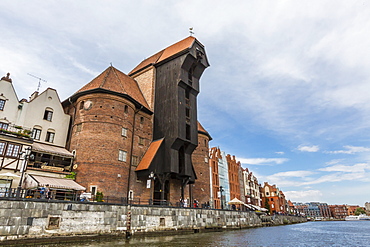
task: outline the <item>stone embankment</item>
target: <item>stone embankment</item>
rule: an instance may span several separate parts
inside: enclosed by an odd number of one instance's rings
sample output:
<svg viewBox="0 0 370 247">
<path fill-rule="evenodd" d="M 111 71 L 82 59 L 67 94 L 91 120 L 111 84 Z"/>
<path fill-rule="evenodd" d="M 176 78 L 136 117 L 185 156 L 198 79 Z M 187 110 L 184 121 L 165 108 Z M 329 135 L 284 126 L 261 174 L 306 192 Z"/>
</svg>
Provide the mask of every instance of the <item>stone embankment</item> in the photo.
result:
<svg viewBox="0 0 370 247">
<path fill-rule="evenodd" d="M 146 206 L 109 205 L 110 204 L 84 202 L 32 201 L 0 200 L 0 245 L 10 240 L 20 240 L 61 237 L 114 235 L 125 236 L 163 232 L 169 234 L 182 232 L 197 232 L 220 229 L 238 229 L 252 227 L 258 227 L 266 225 L 277 225 L 302 222 L 306 221 L 305 218 L 285 216 L 260 216 L 253 212 L 234 211 L 193 208 L 181 208 Z"/>
</svg>

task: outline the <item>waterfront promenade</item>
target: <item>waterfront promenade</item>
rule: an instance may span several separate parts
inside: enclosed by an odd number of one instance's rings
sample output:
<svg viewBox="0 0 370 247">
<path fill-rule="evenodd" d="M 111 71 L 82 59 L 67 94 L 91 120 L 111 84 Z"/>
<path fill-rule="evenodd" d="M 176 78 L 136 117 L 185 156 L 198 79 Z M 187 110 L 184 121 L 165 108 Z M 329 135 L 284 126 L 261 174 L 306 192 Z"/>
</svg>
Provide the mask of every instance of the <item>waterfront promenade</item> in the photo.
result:
<svg viewBox="0 0 370 247">
<path fill-rule="evenodd" d="M 270 219 L 262 217 L 258 212 L 248 211 L 221 210 L 197 208 L 181 208 L 165 206 L 133 205 L 125 205 L 96 202 L 41 201 L 0 199 L 0 240 L 4 243 L 10 240 L 15 240 L 63 238 L 82 236 L 95 237 L 105 235 L 112 235 L 124 237 L 129 237 L 151 233 L 178 234 L 182 232 L 200 232 L 216 230 L 238 229 L 263 226 L 268 221 L 273 225 L 286 224 L 304 222 L 306 218 L 290 216 L 275 216 Z"/>
</svg>

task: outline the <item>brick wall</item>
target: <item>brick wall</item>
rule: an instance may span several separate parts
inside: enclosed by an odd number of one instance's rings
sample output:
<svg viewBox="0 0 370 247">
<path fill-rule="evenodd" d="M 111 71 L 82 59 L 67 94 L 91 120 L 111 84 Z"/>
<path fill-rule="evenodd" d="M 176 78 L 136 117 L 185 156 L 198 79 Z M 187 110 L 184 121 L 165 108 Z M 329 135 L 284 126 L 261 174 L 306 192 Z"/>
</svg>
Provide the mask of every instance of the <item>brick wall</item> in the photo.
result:
<svg viewBox="0 0 370 247">
<path fill-rule="evenodd" d="M 92 235 L 99 234 L 125 234 L 127 228 L 128 212 L 130 212 L 131 218 L 131 234 L 136 234 L 148 232 L 190 230 L 212 228 L 241 228 L 261 226 L 261 219 L 253 212 L 228 211 L 205 209 L 191 209 L 164 207 L 105 205 L 100 203 L 84 202 L 56 202 L 16 201 L 0 200 L 0 241 L 28 238 L 39 238 L 57 236 Z"/>
<path fill-rule="evenodd" d="M 135 156 L 132 161 L 130 185 L 130 189 L 134 190 L 134 195 L 139 197 L 147 192 L 145 189 L 146 185 L 145 181 L 137 182 L 136 175 L 134 171 L 138 163 L 146 151 L 152 139 L 152 121 L 151 116 L 141 111 L 136 114 L 134 105 L 130 101 L 114 95 L 104 94 L 93 94 L 80 97 L 74 105 L 76 108 L 70 143 L 70 150 L 76 150 L 76 158 L 75 163 L 79 166 L 75 171 L 77 172 L 76 181 L 90 190 L 90 186 L 97 186 L 97 190 L 104 193 L 104 196 L 126 197 L 127 193 L 133 126 L 133 120 L 135 115 L 135 128 L 132 155 Z M 118 161 L 119 150 L 127 152 L 126 161 Z M 126 136 L 122 134 L 122 128 L 126 128 L 127 132 Z M 82 103 L 87 103 L 86 107 L 80 107 Z"/>
<path fill-rule="evenodd" d="M 198 145 L 192 155 L 192 160 L 194 168 L 197 178 L 193 187 L 193 199 L 197 199 L 200 205 L 206 203 L 210 203 L 210 197 L 211 193 L 210 186 L 210 178 L 209 155 L 209 137 L 203 134 L 198 134 Z"/>
</svg>

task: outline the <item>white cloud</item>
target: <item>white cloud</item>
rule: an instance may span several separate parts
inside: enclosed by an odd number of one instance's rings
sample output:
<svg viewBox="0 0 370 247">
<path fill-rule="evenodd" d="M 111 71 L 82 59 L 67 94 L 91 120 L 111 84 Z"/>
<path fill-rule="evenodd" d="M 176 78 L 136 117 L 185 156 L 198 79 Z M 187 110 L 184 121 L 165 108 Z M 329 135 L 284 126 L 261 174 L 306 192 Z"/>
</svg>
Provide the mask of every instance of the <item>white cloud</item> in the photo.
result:
<svg viewBox="0 0 370 247">
<path fill-rule="evenodd" d="M 365 170 L 369 170 L 370 172 L 370 164 L 364 163 L 359 163 L 361 164 L 356 164 L 351 166 L 341 165 L 339 164 L 323 168 L 317 170 L 320 170 L 318 171 L 336 172 L 356 173 L 361 173 L 367 171 Z"/>
<path fill-rule="evenodd" d="M 328 151 L 326 151 L 326 153 L 335 154 L 353 154 L 363 152 L 370 152 L 370 148 L 364 147 L 352 146 L 348 145 L 343 147 L 347 150 Z"/>
<path fill-rule="evenodd" d="M 325 183 L 332 183 L 346 181 L 364 181 L 368 180 L 368 174 L 361 172 L 346 173 L 342 172 L 338 172 L 322 176 L 318 178 L 313 179 L 313 180 L 300 183 L 301 186 L 305 185 L 309 185 Z"/>
<path fill-rule="evenodd" d="M 292 201 L 307 202 L 317 201 L 321 201 L 322 199 L 323 193 L 319 190 L 305 190 L 301 191 L 285 191 L 284 193 L 286 197 L 287 198 Z"/>
<path fill-rule="evenodd" d="M 280 164 L 284 163 L 290 160 L 286 158 L 240 158 L 242 159 L 238 159 L 242 164 L 255 165 L 265 165 Z"/>
<path fill-rule="evenodd" d="M 276 173 L 267 177 L 281 177 L 279 178 L 285 177 L 283 178 L 290 177 L 306 177 L 315 174 L 315 172 L 309 171 L 299 170 L 301 171 L 292 171 L 282 172 Z"/>
<path fill-rule="evenodd" d="M 286 154 L 283 152 L 274 152 L 277 154 L 282 155 Z"/>
<path fill-rule="evenodd" d="M 299 151 L 306 152 L 318 152 L 319 150 L 319 146 L 317 145 L 307 146 L 301 145 L 297 148 Z"/>
</svg>

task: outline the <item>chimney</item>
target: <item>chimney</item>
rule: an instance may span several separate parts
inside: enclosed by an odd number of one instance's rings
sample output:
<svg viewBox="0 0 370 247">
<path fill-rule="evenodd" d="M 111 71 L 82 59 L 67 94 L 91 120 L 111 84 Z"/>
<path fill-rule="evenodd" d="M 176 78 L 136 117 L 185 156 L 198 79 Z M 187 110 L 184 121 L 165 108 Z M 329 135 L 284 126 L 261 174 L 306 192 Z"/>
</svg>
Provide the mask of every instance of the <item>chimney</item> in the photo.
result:
<svg viewBox="0 0 370 247">
<path fill-rule="evenodd" d="M 12 82 L 12 79 L 10 78 L 10 74 L 8 71 L 7 75 L 2 77 L 1 80 L 8 81 L 8 82 Z"/>
</svg>

